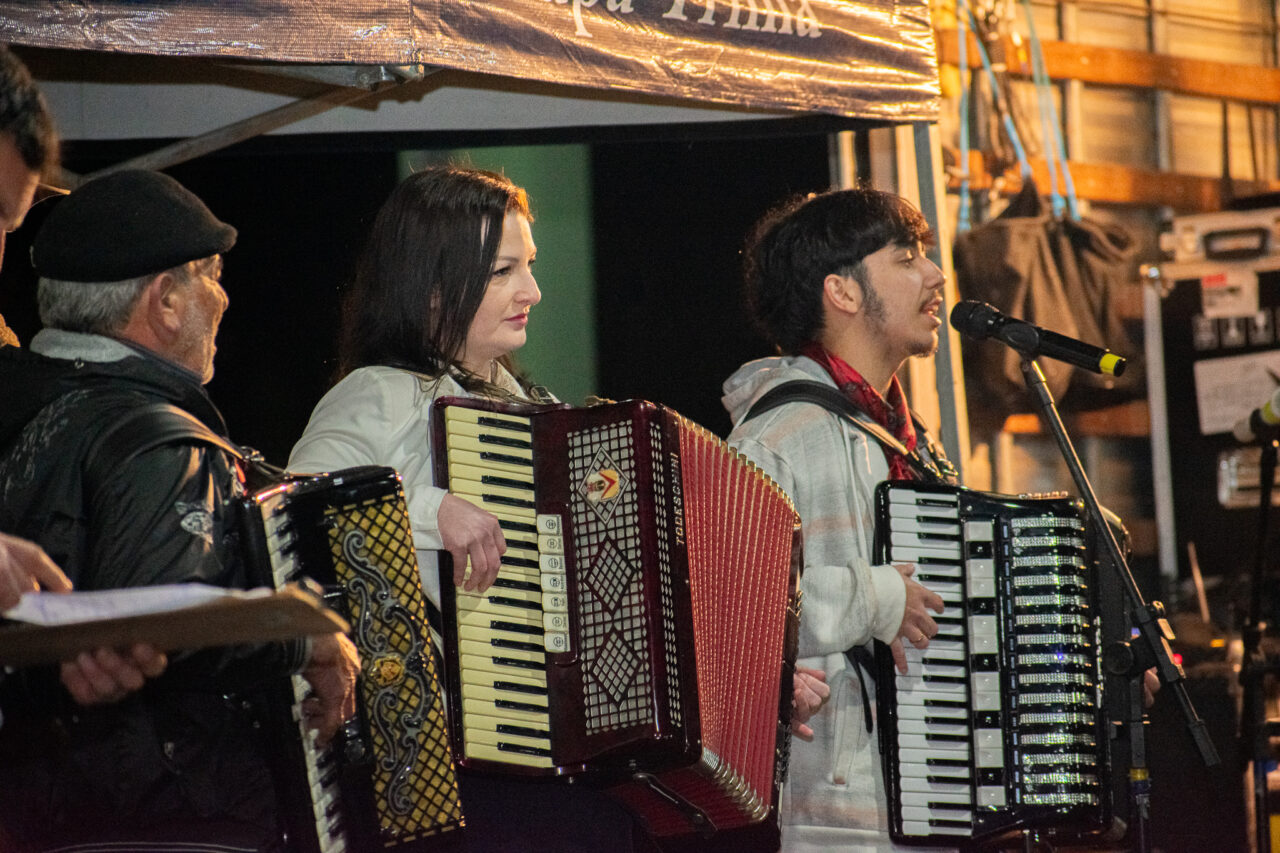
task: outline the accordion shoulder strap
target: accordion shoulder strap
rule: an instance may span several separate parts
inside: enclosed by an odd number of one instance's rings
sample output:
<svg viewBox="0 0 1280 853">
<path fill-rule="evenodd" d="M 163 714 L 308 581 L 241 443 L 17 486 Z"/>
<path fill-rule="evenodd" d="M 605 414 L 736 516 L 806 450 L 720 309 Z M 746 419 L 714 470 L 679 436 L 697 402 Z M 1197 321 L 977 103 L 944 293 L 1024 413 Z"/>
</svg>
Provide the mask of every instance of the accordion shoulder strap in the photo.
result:
<svg viewBox="0 0 1280 853">
<path fill-rule="evenodd" d="M 198 419 L 174 405 L 162 402 L 145 405 L 134 409 L 111 425 L 96 438 L 88 450 L 84 465 L 86 482 L 98 486 L 108 481 L 113 470 L 122 463 L 157 447 L 180 441 L 203 443 L 221 449 L 240 463 L 253 462 L 253 455 L 216 433 Z"/>
<path fill-rule="evenodd" d="M 952 483 L 956 480 L 955 469 L 940 448 L 929 438 L 928 433 L 913 412 L 912 419 L 931 458 L 925 459 L 916 451 L 910 451 L 885 428 L 871 420 L 842 393 L 835 388 L 820 382 L 808 380 L 793 380 L 776 385 L 756 400 L 742 420 L 744 422 L 778 406 L 793 402 L 805 402 L 820 406 L 843 418 L 847 422 L 875 439 L 891 451 L 906 458 L 925 480 Z"/>
</svg>

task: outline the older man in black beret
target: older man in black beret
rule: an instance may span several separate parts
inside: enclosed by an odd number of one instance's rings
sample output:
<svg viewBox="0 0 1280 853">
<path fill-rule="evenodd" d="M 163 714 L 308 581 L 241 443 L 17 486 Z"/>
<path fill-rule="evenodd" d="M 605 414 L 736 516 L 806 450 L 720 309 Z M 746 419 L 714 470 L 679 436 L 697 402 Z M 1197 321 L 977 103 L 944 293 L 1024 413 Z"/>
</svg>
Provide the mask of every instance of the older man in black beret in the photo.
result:
<svg viewBox="0 0 1280 853">
<path fill-rule="evenodd" d="M 6 404 L 0 412 L 0 527 L 35 541 L 60 565 L 77 588 L 88 590 L 195 581 L 232 588 L 248 586 L 228 502 L 242 490 L 232 458 L 212 443 L 182 431 L 161 441 L 164 424 L 152 415 L 186 414 L 220 437 L 227 435 L 223 420 L 201 387 L 213 374 L 214 337 L 229 300 L 220 283 L 221 255 L 235 244 L 236 230 L 217 219 L 197 197 L 166 175 L 125 170 L 84 184 L 51 210 L 33 246 L 42 329 L 27 348 L 0 347 L 0 385 L 6 388 Z M 277 842 L 276 817 L 267 754 L 259 742 L 260 690 L 286 674 L 300 671 L 313 687 L 317 728 L 327 738 L 354 711 L 355 649 L 339 634 L 295 642 L 221 648 L 172 657 L 167 672 L 115 704 L 85 708 L 69 705 L 51 673 L 7 680 L 0 743 L 0 825 L 32 848 L 109 842 L 168 850 L 267 850 Z"/>
</svg>

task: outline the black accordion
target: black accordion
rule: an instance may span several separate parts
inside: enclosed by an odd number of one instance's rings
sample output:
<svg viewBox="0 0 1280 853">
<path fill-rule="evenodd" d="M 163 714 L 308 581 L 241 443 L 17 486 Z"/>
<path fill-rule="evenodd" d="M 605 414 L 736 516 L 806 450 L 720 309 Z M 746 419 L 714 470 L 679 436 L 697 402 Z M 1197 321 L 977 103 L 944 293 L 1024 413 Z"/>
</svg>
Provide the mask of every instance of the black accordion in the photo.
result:
<svg viewBox="0 0 1280 853">
<path fill-rule="evenodd" d="M 943 597 L 946 611 L 936 619 L 940 631 L 923 652 L 905 644 L 909 673 L 898 673 L 886 648 L 879 648 L 877 687 L 878 718 L 893 840 L 903 844 L 966 846 L 1016 830 L 1049 831 L 1071 837 L 1102 832 L 1111 821 L 1113 785 L 1100 660 L 1102 641 L 1097 582 L 1081 503 L 1067 498 L 1028 498 L 989 494 L 943 485 L 891 480 L 876 488 L 876 563 L 916 563 L 915 580 Z"/>
<path fill-rule="evenodd" d="M 441 398 L 433 409 L 437 483 L 498 517 L 508 545 L 496 583 L 482 595 L 455 589 L 446 560 L 442 570 L 444 638 L 453 745 L 460 765 L 510 773 L 576 777 L 596 781 L 632 810 L 655 836 L 733 828 L 776 816 L 776 790 L 786 766 L 798 613 L 799 523 L 790 501 L 773 482 L 716 437 L 668 409 L 640 400 L 584 408 L 515 406 L 463 398 Z"/>
<path fill-rule="evenodd" d="M 299 675 L 278 700 L 276 739 L 283 745 L 276 775 L 287 847 L 293 853 L 362 853 L 381 850 L 409 851 L 430 850 L 463 824 L 415 552 L 399 477 L 391 468 L 367 467 L 287 480 L 241 500 L 250 568 L 277 585 L 307 577 L 323 586 L 328 602 L 349 620 L 362 663 L 357 716 L 326 750 L 318 750 L 296 710 L 308 688 Z"/>
</svg>

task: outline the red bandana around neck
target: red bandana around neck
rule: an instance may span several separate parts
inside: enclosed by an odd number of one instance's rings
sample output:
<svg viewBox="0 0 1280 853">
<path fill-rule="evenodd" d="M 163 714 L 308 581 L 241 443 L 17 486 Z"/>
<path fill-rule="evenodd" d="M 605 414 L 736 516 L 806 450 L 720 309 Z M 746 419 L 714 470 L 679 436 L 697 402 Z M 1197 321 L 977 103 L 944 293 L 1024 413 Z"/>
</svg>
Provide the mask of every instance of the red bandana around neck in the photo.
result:
<svg viewBox="0 0 1280 853">
<path fill-rule="evenodd" d="M 887 396 L 882 396 L 849 364 L 817 343 L 810 343 L 801 352 L 823 367 L 854 405 L 891 433 L 909 452 L 916 448 L 917 436 L 901 386 L 896 375 L 892 377 Z M 906 457 L 883 447 L 889 466 L 889 479 L 919 479 L 918 475 Z"/>
</svg>

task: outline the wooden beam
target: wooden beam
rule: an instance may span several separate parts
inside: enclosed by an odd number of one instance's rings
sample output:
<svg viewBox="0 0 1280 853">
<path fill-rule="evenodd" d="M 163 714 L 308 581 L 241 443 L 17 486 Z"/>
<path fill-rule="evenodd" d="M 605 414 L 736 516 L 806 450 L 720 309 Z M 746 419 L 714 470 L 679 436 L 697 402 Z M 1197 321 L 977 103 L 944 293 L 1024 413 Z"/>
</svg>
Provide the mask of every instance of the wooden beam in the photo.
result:
<svg viewBox="0 0 1280 853">
<path fill-rule="evenodd" d="M 1261 104 L 1280 104 L 1280 69 L 1262 66 L 1212 61 L 1066 42 L 1041 40 L 1046 67 L 1050 78 L 1076 80 L 1100 85 L 1157 89 L 1173 93 Z M 1027 44 L 1005 36 L 992 52 L 992 61 L 1002 64 L 1014 75 L 1030 78 L 1032 69 Z M 958 65 L 958 36 L 954 29 L 938 30 L 939 62 Z M 980 68 L 974 36 L 970 33 L 969 65 Z"/>
<path fill-rule="evenodd" d="M 1113 164 L 1068 162 L 1078 197 L 1097 202 L 1140 205 L 1168 206 L 1178 213 L 1202 213 L 1222 210 L 1229 199 L 1225 198 L 1221 178 L 1170 173 Z M 997 187 L 1002 194 L 1014 194 L 1021 188 L 1022 182 L 1018 167 L 1012 166 L 996 177 L 989 173 L 981 152 L 970 152 L 970 188 L 979 192 Z M 1271 193 L 1280 193 L 1280 180 L 1261 181 L 1233 180 L 1231 196 L 1236 198 Z M 1047 163 L 1041 158 L 1031 158 L 1032 174 L 1042 193 L 1048 193 L 1050 185 Z M 953 169 L 948 174 L 948 191 L 958 191 L 961 182 Z"/>
</svg>

